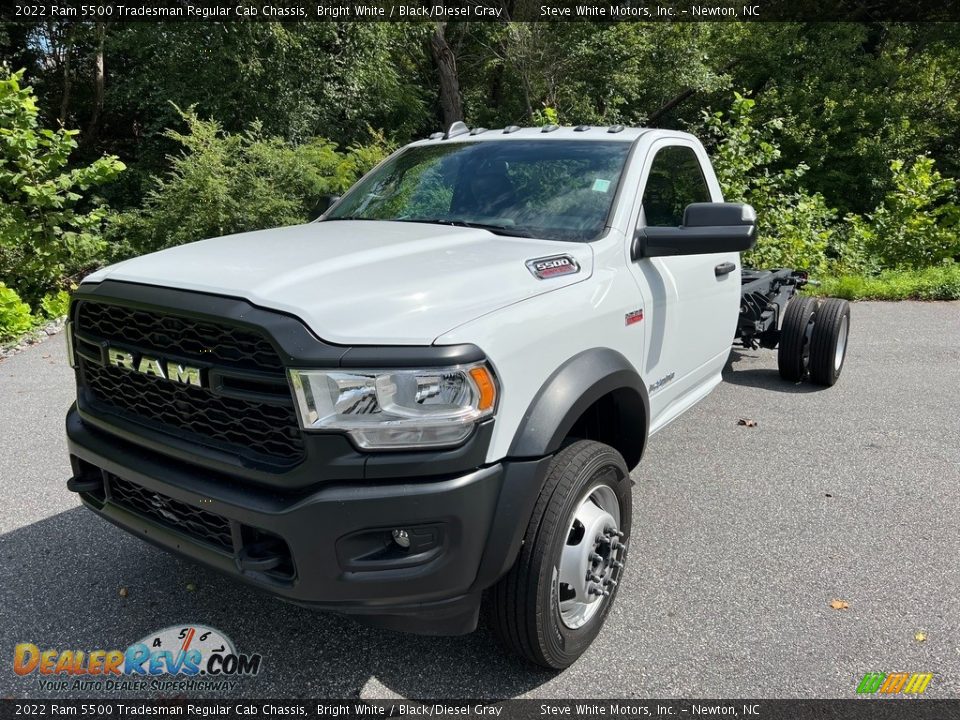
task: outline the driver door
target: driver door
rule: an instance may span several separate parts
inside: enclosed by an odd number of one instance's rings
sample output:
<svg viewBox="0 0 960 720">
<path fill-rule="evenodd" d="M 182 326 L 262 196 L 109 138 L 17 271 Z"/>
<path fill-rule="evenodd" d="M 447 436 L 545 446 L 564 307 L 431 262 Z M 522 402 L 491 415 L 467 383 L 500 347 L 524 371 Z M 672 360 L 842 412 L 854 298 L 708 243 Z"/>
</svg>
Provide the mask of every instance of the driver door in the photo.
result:
<svg viewBox="0 0 960 720">
<path fill-rule="evenodd" d="M 739 252 L 718 252 L 706 254 L 664 257 L 645 257 L 631 262 L 631 270 L 644 297 L 648 352 L 643 370 L 650 396 L 652 429 L 656 430 L 698 400 L 718 383 L 733 340 L 739 310 L 740 292 Z M 684 209 L 694 202 L 722 202 L 721 192 L 703 148 L 694 143 L 676 139 L 652 144 L 643 169 L 638 227 L 678 227 L 682 225 Z"/>
</svg>

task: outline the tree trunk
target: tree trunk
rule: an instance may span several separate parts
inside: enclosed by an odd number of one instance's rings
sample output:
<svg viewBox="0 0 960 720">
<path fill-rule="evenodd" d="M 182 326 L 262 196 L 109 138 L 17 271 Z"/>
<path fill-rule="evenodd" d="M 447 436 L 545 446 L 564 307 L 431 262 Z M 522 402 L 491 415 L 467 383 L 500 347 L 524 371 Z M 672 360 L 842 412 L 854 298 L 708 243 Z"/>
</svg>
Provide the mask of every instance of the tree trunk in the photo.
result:
<svg viewBox="0 0 960 720">
<path fill-rule="evenodd" d="M 71 60 L 73 52 L 73 36 L 74 32 L 72 24 L 66 32 L 64 42 L 62 67 L 63 79 L 63 91 L 59 116 L 61 127 L 66 125 L 71 98 L 72 83 L 71 72 Z"/>
<path fill-rule="evenodd" d="M 96 35 L 97 45 L 94 63 L 94 100 L 92 113 L 84 141 L 87 146 L 95 145 L 99 135 L 102 112 L 104 103 L 105 81 L 105 72 L 104 51 L 106 27 L 105 23 L 99 21 L 96 25 Z"/>
<path fill-rule="evenodd" d="M 696 88 L 686 88 L 658 109 L 649 115 L 646 124 L 651 127 L 661 119 L 665 115 L 684 102 L 699 92 Z M 737 65 L 738 60 L 732 60 L 724 65 L 720 70 L 719 74 L 727 72 Z"/>
<path fill-rule="evenodd" d="M 437 22 L 430 40 L 431 51 L 439 76 L 439 96 L 444 126 L 446 128 L 456 121 L 463 119 L 463 115 L 458 73 L 456 65 L 456 58 L 445 36 L 446 22 Z"/>
</svg>

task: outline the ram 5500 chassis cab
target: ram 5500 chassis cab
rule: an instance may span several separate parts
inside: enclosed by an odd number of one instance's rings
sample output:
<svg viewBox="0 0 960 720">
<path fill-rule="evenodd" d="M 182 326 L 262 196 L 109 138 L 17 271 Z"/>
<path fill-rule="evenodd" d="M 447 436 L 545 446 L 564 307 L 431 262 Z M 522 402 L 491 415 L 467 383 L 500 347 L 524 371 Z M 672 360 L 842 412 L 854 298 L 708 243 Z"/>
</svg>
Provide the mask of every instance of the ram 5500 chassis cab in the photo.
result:
<svg viewBox="0 0 960 720">
<path fill-rule="evenodd" d="M 67 334 L 79 395 L 66 420 L 73 475 L 67 484 L 91 510 L 133 534 L 296 603 L 357 615 L 372 624 L 414 632 L 454 635 L 474 630 L 483 592 L 488 591 L 493 625 L 508 647 L 545 667 L 566 667 L 586 649 L 605 620 L 628 562 L 631 528 L 631 478 L 651 437 L 717 386 L 735 338 L 748 346 L 780 347 L 780 369 L 785 378 L 833 384 L 842 367 L 850 316 L 846 302 L 793 296 L 806 277 L 789 269 L 741 272 L 739 253 L 753 245 L 755 217 L 750 206 L 725 203 L 705 150 L 697 139 L 681 132 L 613 127 L 470 129 L 459 123 L 388 157 L 312 223 L 206 240 L 122 262 L 87 276 L 73 298 Z"/>
</svg>

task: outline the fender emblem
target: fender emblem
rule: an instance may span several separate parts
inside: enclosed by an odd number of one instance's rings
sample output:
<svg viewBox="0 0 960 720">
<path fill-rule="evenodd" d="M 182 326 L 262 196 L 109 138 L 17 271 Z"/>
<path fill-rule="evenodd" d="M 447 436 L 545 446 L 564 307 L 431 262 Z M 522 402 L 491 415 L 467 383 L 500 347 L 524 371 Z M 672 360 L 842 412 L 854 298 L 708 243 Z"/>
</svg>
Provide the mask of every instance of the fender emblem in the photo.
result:
<svg viewBox="0 0 960 720">
<path fill-rule="evenodd" d="M 648 388 L 649 392 L 653 392 L 659 389 L 674 379 L 676 373 L 672 372 L 667 375 L 661 378 L 654 383 L 650 384 Z"/>
<path fill-rule="evenodd" d="M 580 266 L 574 258 L 568 255 L 558 255 L 528 260 L 526 263 L 528 270 L 537 278 L 542 280 L 563 275 L 574 274 L 580 272 Z"/>
<path fill-rule="evenodd" d="M 625 318 L 625 325 L 628 326 L 641 322 L 644 318 L 643 309 L 640 309 L 626 313 Z"/>
</svg>

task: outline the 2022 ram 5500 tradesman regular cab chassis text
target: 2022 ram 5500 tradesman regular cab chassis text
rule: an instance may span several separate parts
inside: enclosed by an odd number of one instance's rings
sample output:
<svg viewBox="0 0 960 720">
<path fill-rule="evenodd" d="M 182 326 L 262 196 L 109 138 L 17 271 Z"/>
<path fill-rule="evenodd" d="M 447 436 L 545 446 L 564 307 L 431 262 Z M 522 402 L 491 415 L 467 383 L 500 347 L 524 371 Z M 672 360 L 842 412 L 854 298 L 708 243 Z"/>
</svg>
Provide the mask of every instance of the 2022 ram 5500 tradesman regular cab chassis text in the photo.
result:
<svg viewBox="0 0 960 720">
<path fill-rule="evenodd" d="M 793 296 L 807 278 L 789 269 L 741 272 L 739 253 L 753 245 L 755 216 L 750 206 L 725 203 L 704 149 L 696 138 L 679 132 L 615 127 L 469 129 L 459 124 L 389 156 L 313 223 L 201 241 L 119 263 L 86 277 L 73 298 L 67 334 L 79 392 L 66 420 L 73 475 L 67 483 L 90 509 L 131 533 L 297 603 L 356 615 L 375 625 L 422 633 L 457 634 L 475 629 L 482 592 L 488 590 L 493 624 L 506 645 L 542 666 L 565 668 L 591 644 L 609 612 L 628 561 L 631 527 L 631 471 L 640 462 L 647 440 L 717 386 L 735 338 L 747 346 L 779 346 L 780 369 L 785 378 L 833 384 L 842 368 L 850 316 L 846 302 Z"/>
</svg>

